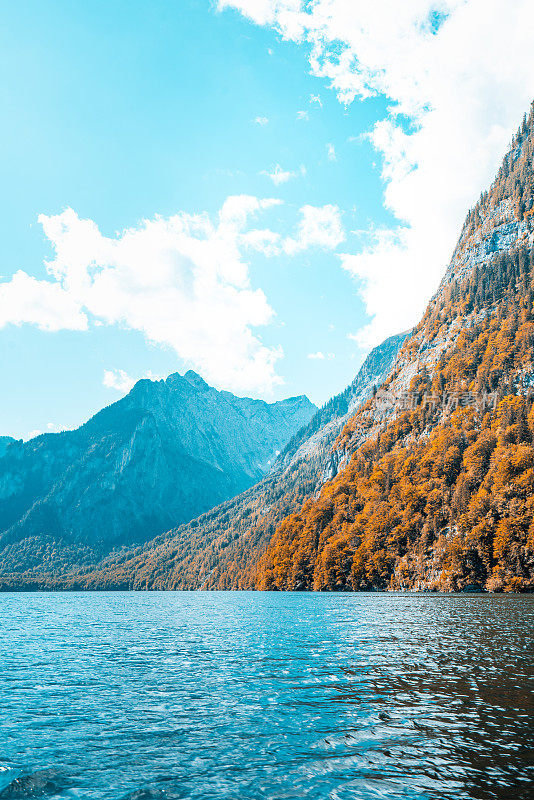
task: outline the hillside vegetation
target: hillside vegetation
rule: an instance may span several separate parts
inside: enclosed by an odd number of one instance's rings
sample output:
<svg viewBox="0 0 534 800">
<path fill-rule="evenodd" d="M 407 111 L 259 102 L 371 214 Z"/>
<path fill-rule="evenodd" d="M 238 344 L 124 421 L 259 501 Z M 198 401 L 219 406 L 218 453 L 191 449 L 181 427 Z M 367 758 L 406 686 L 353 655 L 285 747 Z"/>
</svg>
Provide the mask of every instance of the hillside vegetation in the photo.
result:
<svg viewBox="0 0 534 800">
<path fill-rule="evenodd" d="M 383 409 L 379 395 L 350 419 L 336 445 L 353 451 L 348 466 L 311 499 L 279 525 L 255 575 L 257 589 L 376 590 L 392 589 L 534 591 L 534 392 L 534 323 L 533 176 L 534 122 L 532 110 L 517 134 L 492 187 L 469 214 L 444 281 L 412 336 L 407 340 L 382 393 L 392 407 Z"/>
</svg>

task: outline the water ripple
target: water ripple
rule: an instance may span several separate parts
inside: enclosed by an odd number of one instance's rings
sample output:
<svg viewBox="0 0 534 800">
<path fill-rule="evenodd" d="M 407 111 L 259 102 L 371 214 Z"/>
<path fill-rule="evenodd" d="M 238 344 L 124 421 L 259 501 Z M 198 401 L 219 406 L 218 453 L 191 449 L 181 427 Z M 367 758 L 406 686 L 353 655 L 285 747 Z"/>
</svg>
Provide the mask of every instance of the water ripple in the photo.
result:
<svg viewBox="0 0 534 800">
<path fill-rule="evenodd" d="M 226 593 L 151 593 L 23 594 L 0 594 L 0 800 L 30 797 L 114 800 L 221 800 L 279 800 L 295 798 L 345 800 L 521 800 L 534 797 L 533 596 L 337 595 Z"/>
</svg>

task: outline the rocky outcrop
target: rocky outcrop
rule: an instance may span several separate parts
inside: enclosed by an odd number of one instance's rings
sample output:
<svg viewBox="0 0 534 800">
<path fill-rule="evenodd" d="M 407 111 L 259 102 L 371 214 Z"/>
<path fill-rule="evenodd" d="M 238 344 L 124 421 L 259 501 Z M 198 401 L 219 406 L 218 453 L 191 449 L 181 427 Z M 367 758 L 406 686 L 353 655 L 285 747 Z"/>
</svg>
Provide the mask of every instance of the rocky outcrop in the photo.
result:
<svg viewBox="0 0 534 800">
<path fill-rule="evenodd" d="M 0 563 L 2 572 L 32 568 L 63 570 L 76 564 L 93 563 L 113 549 L 142 542 L 209 509 L 257 482 L 269 471 L 277 455 L 298 428 L 309 421 L 316 408 L 306 397 L 295 397 L 272 404 L 215 390 L 192 370 L 183 377 L 176 373 L 161 381 L 140 380 L 127 396 L 102 411 L 77 430 L 40 436 L 29 441 L 11 443 L 0 459 Z"/>
<path fill-rule="evenodd" d="M 365 360 L 352 383 L 340 394 L 333 398 L 315 414 L 311 421 L 296 434 L 283 451 L 277 464 L 278 468 L 287 469 L 293 463 L 304 462 L 317 470 L 318 485 L 334 477 L 346 462 L 346 455 L 343 449 L 333 447 L 345 424 L 350 418 L 373 394 L 383 383 L 390 374 L 402 346 L 410 332 L 407 331 L 390 337 L 371 351 Z"/>
</svg>

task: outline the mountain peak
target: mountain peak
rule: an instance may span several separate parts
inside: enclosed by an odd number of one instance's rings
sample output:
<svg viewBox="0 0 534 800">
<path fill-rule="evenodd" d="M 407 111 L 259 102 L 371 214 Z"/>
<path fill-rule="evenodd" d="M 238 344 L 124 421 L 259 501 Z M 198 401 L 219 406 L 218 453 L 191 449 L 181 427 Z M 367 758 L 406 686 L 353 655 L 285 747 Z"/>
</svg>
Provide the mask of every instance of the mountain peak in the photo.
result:
<svg viewBox="0 0 534 800">
<path fill-rule="evenodd" d="M 184 379 L 191 385 L 200 390 L 204 391 L 211 388 L 207 382 L 203 379 L 201 375 L 192 370 L 188 370 L 184 375 Z"/>
<path fill-rule="evenodd" d="M 205 391 L 211 388 L 207 382 L 197 373 L 192 370 L 188 370 L 183 376 L 178 372 L 172 373 L 166 378 L 165 382 L 171 389 L 179 387 L 184 385 L 184 382 L 196 389 L 201 391 Z"/>
<path fill-rule="evenodd" d="M 312 415 L 315 407 L 307 404 L 279 406 L 214 390 L 192 369 L 182 376 L 176 372 L 161 383 L 142 379 L 131 393 L 98 413 L 80 428 L 57 436 L 44 436 L 15 447 L 0 436 L 0 574 L 14 564 L 9 553 L 17 553 L 17 564 L 39 565 L 42 553 L 54 552 L 58 570 L 78 557 L 99 559 L 116 547 L 135 545 L 200 515 L 252 486 L 266 475 L 277 453 Z M 26 543 L 7 552 L 6 546 L 14 541 Z"/>
<path fill-rule="evenodd" d="M 497 175 L 488 190 L 482 192 L 479 200 L 467 215 L 449 266 L 442 282 L 442 287 L 455 281 L 463 281 L 478 266 L 484 265 L 496 254 L 510 251 L 515 247 L 526 245 L 532 246 L 534 239 L 534 174 L 532 167 L 534 152 L 534 102 L 529 114 L 525 116 L 504 157 Z"/>
</svg>

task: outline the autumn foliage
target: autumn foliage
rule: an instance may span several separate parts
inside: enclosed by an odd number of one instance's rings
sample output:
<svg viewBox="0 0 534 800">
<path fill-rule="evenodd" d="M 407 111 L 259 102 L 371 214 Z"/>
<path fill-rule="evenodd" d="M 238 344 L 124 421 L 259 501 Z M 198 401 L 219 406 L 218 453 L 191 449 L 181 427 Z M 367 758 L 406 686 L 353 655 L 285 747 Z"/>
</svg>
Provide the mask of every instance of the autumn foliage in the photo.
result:
<svg viewBox="0 0 534 800">
<path fill-rule="evenodd" d="M 317 501 L 308 500 L 300 511 L 282 522 L 258 568 L 258 588 L 289 590 L 359 590 L 420 589 L 450 591 L 472 588 L 510 591 L 534 589 L 534 415 L 532 399 L 510 395 L 503 398 L 494 411 L 480 415 L 471 408 L 456 410 L 448 421 L 423 438 L 409 444 L 410 435 L 419 430 L 421 410 L 404 415 L 383 434 L 365 444 L 354 455 L 349 466 L 335 480 L 325 485 Z"/>
<path fill-rule="evenodd" d="M 391 391 L 412 368 L 412 377 L 407 388 L 414 401 L 411 409 L 396 408 L 390 419 L 378 419 L 376 402 L 370 401 L 349 421 L 336 444 L 349 458 L 343 471 L 279 525 L 257 568 L 256 587 L 269 590 L 456 590 L 534 591 L 534 333 L 534 178 L 534 111 L 519 130 L 492 187 L 468 215 L 449 270 L 419 325 L 405 344 L 384 389 Z M 428 397 L 461 397 L 453 406 L 428 403 Z M 490 393 L 494 400 L 490 408 L 479 400 Z"/>
</svg>

